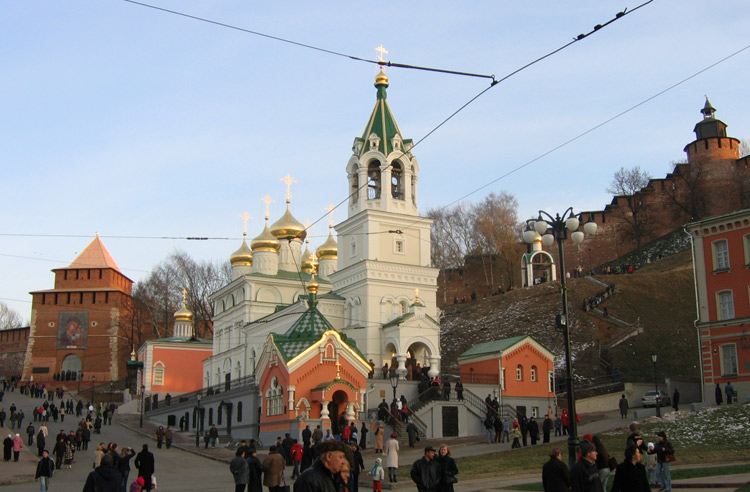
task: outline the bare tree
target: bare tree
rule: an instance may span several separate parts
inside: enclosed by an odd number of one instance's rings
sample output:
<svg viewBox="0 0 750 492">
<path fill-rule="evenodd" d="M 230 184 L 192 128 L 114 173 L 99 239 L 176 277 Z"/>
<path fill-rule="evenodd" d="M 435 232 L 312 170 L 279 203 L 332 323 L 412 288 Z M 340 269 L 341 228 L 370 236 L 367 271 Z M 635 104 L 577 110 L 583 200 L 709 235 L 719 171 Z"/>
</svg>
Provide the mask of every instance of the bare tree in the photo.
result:
<svg viewBox="0 0 750 492">
<path fill-rule="evenodd" d="M 675 213 L 675 218 L 685 221 L 691 221 L 707 216 L 707 210 L 706 195 L 708 191 L 705 181 L 703 160 L 697 159 L 690 164 L 684 163 L 676 163 L 673 171 L 669 176 L 673 179 L 666 185 L 666 194 L 674 205 Z"/>
<path fill-rule="evenodd" d="M 745 157 L 750 155 L 750 140 L 746 139 L 741 139 L 739 148 L 740 154 L 740 158 Z"/>
<path fill-rule="evenodd" d="M 618 206 L 616 210 L 618 217 L 624 224 L 623 233 L 635 242 L 636 248 L 640 248 L 643 242 L 650 237 L 654 225 L 648 205 L 640 191 L 649 184 L 650 175 L 636 166 L 631 169 L 626 169 L 622 167 L 616 172 L 610 185 L 606 191 L 616 196 Z"/>
<path fill-rule="evenodd" d="M 23 317 L 16 311 L 7 306 L 4 302 L 0 301 L 0 330 L 3 330 L 21 327 L 24 323 Z"/>
<path fill-rule="evenodd" d="M 493 290 L 498 281 L 507 287 L 513 285 L 519 257 L 523 248 L 520 242 L 521 226 L 518 220 L 517 211 L 517 201 L 511 193 L 503 192 L 498 194 L 492 193 L 474 207 L 473 211 L 475 228 L 478 236 L 478 243 L 483 253 L 482 257 L 484 266 L 486 253 L 489 261 L 489 278 L 485 267 L 485 279 L 489 287 Z M 502 274 L 502 278 L 495 280 L 492 265 L 493 258 L 498 261 Z"/>
<path fill-rule="evenodd" d="M 133 321 L 137 323 L 144 323 L 141 328 L 150 325 L 156 337 L 168 336 L 173 320 L 173 315 L 181 306 L 183 289 L 187 291 L 187 306 L 194 314 L 196 335 L 200 336 L 213 333 L 213 311 L 209 299 L 209 295 L 231 281 L 231 268 L 227 262 L 195 261 L 184 251 L 176 251 L 154 269 L 146 280 L 136 285 L 134 297 L 141 307 L 148 312 L 149 320 Z"/>
<path fill-rule="evenodd" d="M 432 265 L 443 271 L 443 278 L 444 286 L 443 293 L 445 302 L 447 294 L 447 270 L 463 267 L 466 255 L 475 249 L 477 244 L 477 238 L 469 208 L 464 204 L 459 204 L 452 208 L 434 209 L 427 211 L 427 216 L 433 218 L 433 224 L 431 228 L 431 247 Z"/>
</svg>

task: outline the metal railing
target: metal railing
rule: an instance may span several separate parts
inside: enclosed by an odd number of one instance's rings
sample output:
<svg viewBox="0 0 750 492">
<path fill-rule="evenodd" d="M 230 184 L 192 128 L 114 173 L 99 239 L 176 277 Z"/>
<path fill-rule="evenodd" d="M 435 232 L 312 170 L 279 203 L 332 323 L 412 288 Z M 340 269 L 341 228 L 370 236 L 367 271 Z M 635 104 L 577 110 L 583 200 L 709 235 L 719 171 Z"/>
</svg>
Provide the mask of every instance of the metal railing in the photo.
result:
<svg viewBox="0 0 750 492">
<path fill-rule="evenodd" d="M 170 406 L 177 405 L 181 405 L 187 403 L 197 404 L 197 397 L 200 393 L 202 399 L 216 395 L 218 395 L 256 384 L 256 380 L 254 375 L 250 375 L 241 378 L 203 388 L 193 392 L 181 394 L 171 398 Z M 153 403 L 150 408 L 146 409 L 146 413 L 166 406 L 165 400 L 158 400 L 155 405 Z"/>
</svg>

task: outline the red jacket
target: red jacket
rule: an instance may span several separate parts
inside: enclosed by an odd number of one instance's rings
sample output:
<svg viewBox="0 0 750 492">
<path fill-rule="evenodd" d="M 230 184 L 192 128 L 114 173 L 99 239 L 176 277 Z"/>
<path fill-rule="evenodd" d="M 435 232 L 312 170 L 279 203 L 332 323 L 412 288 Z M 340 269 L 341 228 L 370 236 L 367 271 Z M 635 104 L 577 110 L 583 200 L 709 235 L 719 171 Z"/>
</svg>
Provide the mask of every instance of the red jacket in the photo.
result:
<svg viewBox="0 0 750 492">
<path fill-rule="evenodd" d="M 293 461 L 301 461 L 303 456 L 303 447 L 299 443 L 295 443 L 292 445 L 291 452 L 291 456 Z"/>
</svg>

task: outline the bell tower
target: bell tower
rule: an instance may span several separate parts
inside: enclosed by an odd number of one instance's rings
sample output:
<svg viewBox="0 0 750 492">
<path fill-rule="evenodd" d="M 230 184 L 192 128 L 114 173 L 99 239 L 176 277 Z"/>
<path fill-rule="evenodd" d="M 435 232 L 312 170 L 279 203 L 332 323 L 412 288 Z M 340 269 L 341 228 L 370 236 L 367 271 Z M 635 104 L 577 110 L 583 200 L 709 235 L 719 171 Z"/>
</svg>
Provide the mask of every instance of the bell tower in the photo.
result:
<svg viewBox="0 0 750 492">
<path fill-rule="evenodd" d="M 343 331 L 355 340 L 364 354 L 379 366 L 396 356 L 401 374 L 406 374 L 407 353 L 421 354 L 420 364 L 439 370 L 439 330 L 436 297 L 438 270 L 431 267 L 430 229 L 433 220 L 419 215 L 417 204 L 417 180 L 420 166 L 412 153 L 413 141 L 403 137 L 387 101 L 388 78 L 382 65 L 375 79 L 376 103 L 361 136 L 354 139 L 351 156 L 346 167 L 349 191 L 348 217 L 335 226 L 338 237 L 338 270 L 330 275 L 334 291 L 346 299 Z M 420 304 L 424 309 L 415 314 L 411 308 L 415 303 L 417 291 L 421 292 Z M 411 320 L 408 328 L 399 322 L 402 318 Z"/>
</svg>

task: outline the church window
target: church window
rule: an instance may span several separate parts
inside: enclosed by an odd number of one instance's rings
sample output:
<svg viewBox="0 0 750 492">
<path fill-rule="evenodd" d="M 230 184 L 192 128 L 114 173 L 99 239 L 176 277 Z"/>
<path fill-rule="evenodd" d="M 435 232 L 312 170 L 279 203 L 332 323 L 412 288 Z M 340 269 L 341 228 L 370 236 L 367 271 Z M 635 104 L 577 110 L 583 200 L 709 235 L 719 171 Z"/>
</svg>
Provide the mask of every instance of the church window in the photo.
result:
<svg viewBox="0 0 750 492">
<path fill-rule="evenodd" d="M 355 201 L 358 195 L 359 185 L 359 176 L 357 171 L 355 170 L 356 171 L 351 174 L 351 188 L 352 186 L 351 194 L 350 198 Z"/>
<path fill-rule="evenodd" d="M 532 382 L 536 382 L 537 380 L 537 370 L 536 366 L 532 366 L 530 372 L 530 379 Z"/>
<path fill-rule="evenodd" d="M 518 364 L 516 370 L 516 380 L 518 381 L 522 381 L 523 379 L 523 372 L 522 365 Z"/>
<path fill-rule="evenodd" d="M 399 254 L 405 254 L 405 241 L 402 239 L 394 239 L 394 253 Z"/>
<path fill-rule="evenodd" d="M 162 362 L 156 362 L 153 369 L 153 373 L 152 386 L 160 386 L 164 385 L 165 367 Z"/>
<path fill-rule="evenodd" d="M 549 370 L 551 371 L 548 371 L 548 390 L 550 393 L 554 393 L 554 371 Z"/>
<path fill-rule="evenodd" d="M 265 394 L 267 409 L 267 415 L 270 416 L 283 414 L 283 389 L 279 386 L 277 378 L 274 375 L 270 387 L 266 390 Z"/>
<path fill-rule="evenodd" d="M 395 199 L 402 200 L 404 199 L 403 180 L 403 170 L 401 164 L 397 162 L 392 164 L 391 178 L 392 190 L 392 197 Z"/>
<path fill-rule="evenodd" d="M 373 162 L 368 165 L 368 199 L 375 199 L 380 198 L 381 188 L 381 178 L 380 163 L 376 161 Z"/>
<path fill-rule="evenodd" d="M 727 240 L 719 240 L 712 243 L 713 254 L 714 260 L 714 270 L 727 270 L 730 268 L 728 248 L 728 244 Z"/>
<path fill-rule="evenodd" d="M 220 405 L 217 409 L 217 425 L 221 425 L 222 423 L 223 418 L 222 405 Z"/>
<path fill-rule="evenodd" d="M 354 238 L 352 238 L 350 245 L 350 257 L 355 257 L 357 253 L 357 246 L 356 239 Z"/>
</svg>

